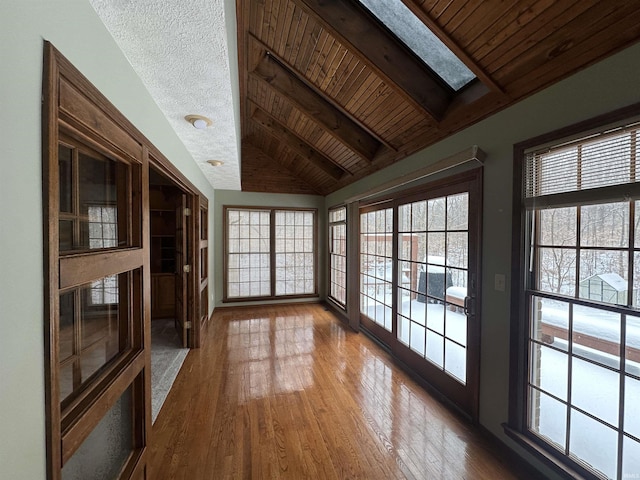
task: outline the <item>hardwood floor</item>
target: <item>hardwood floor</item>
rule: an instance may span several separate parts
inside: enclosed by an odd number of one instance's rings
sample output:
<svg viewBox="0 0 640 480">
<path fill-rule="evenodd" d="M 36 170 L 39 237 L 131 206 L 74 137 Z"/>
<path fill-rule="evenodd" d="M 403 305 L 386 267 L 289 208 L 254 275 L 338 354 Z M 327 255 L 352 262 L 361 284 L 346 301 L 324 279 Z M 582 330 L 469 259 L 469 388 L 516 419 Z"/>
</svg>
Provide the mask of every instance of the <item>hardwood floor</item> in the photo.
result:
<svg viewBox="0 0 640 480">
<path fill-rule="evenodd" d="M 202 348 L 190 352 L 153 428 L 151 443 L 151 479 L 239 479 L 243 478 L 324 479 L 508 479 L 525 478 L 522 472 L 514 470 L 487 445 L 486 439 L 472 427 L 432 397 L 396 366 L 388 355 L 364 335 L 353 333 L 320 305 L 264 307 L 217 312 L 203 334 Z"/>
</svg>

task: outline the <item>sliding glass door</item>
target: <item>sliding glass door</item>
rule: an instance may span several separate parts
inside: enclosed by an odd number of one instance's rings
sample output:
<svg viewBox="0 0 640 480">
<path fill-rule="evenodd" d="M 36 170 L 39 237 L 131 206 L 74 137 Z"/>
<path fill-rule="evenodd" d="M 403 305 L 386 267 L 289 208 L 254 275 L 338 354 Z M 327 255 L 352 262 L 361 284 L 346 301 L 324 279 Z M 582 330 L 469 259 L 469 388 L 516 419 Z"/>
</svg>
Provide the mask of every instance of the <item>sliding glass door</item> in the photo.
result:
<svg viewBox="0 0 640 480">
<path fill-rule="evenodd" d="M 481 172 L 478 170 L 403 193 L 391 199 L 362 207 L 360 214 L 360 300 L 362 325 L 392 350 L 395 355 L 472 417 L 477 417 L 477 395 L 479 351 L 479 294 L 478 290 L 481 195 Z"/>
</svg>

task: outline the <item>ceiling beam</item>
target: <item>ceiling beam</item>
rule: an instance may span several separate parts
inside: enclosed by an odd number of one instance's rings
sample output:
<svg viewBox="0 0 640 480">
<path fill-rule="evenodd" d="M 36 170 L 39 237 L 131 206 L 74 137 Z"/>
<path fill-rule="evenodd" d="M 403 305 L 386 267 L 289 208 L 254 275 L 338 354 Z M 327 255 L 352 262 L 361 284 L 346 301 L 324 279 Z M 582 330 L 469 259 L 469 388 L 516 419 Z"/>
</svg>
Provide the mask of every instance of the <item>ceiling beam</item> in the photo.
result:
<svg viewBox="0 0 640 480">
<path fill-rule="evenodd" d="M 278 58 L 271 53 L 267 54 L 250 75 L 264 82 L 278 93 L 284 96 L 303 112 L 317 123 L 326 131 L 366 160 L 371 161 L 382 144 L 330 103 L 299 79 L 295 73 L 286 68 Z"/>
<path fill-rule="evenodd" d="M 342 178 L 347 171 L 334 163 L 329 158 L 302 139 L 268 113 L 255 105 L 255 110 L 251 118 L 260 126 L 275 138 L 280 141 L 317 167 L 336 180 Z"/>
<path fill-rule="evenodd" d="M 371 66 L 386 82 L 396 86 L 398 92 L 416 107 L 426 113 L 437 121 L 441 121 L 453 97 L 453 92 L 405 46 L 367 12 L 357 2 L 349 0 L 293 0 L 311 14 L 325 29 L 344 43 L 360 53 L 359 57 L 366 64 Z"/>
</svg>

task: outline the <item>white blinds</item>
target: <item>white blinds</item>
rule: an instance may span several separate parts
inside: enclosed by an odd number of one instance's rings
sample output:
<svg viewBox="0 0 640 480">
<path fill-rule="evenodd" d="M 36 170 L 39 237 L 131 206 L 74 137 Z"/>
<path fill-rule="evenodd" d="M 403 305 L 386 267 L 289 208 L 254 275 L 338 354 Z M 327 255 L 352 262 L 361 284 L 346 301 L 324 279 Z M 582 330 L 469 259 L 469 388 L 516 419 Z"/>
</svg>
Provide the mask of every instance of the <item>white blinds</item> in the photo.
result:
<svg viewBox="0 0 640 480">
<path fill-rule="evenodd" d="M 638 147 L 638 124 L 594 135 L 557 146 L 529 152 L 525 156 L 525 199 L 537 199 L 547 196 L 622 185 L 627 185 L 640 182 L 640 165 L 637 153 Z"/>
</svg>

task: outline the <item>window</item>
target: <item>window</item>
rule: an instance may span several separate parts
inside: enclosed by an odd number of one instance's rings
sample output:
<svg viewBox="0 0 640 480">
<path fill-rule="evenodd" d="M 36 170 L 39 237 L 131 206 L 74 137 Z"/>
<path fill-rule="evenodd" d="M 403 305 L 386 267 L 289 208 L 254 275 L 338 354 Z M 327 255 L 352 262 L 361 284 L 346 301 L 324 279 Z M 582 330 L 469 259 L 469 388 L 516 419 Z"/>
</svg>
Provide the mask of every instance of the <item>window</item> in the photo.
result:
<svg viewBox="0 0 640 480">
<path fill-rule="evenodd" d="M 461 60 L 445 45 L 429 29 L 401 0 L 358 0 L 403 43 L 427 65 L 455 91 L 459 90 L 476 78 Z"/>
<path fill-rule="evenodd" d="M 329 243 L 330 273 L 329 294 L 330 298 L 344 308 L 346 304 L 346 207 L 342 206 L 329 210 Z"/>
<path fill-rule="evenodd" d="M 225 299 L 260 298 L 315 295 L 317 291 L 316 284 L 316 211 L 300 209 L 277 209 L 225 207 L 226 230 L 225 235 L 225 258 L 226 264 Z"/>
<path fill-rule="evenodd" d="M 524 250 L 521 254 L 523 287 L 519 308 L 525 320 L 521 356 L 526 366 L 526 375 L 520 377 L 524 401 L 517 409 L 519 418 L 511 419 L 522 434 L 573 469 L 592 478 L 627 478 L 640 472 L 640 419 L 634 411 L 640 396 L 640 184 L 637 175 L 638 124 L 623 123 L 569 138 L 563 137 L 542 146 L 520 146 L 524 191 L 522 195 Z"/>
</svg>

